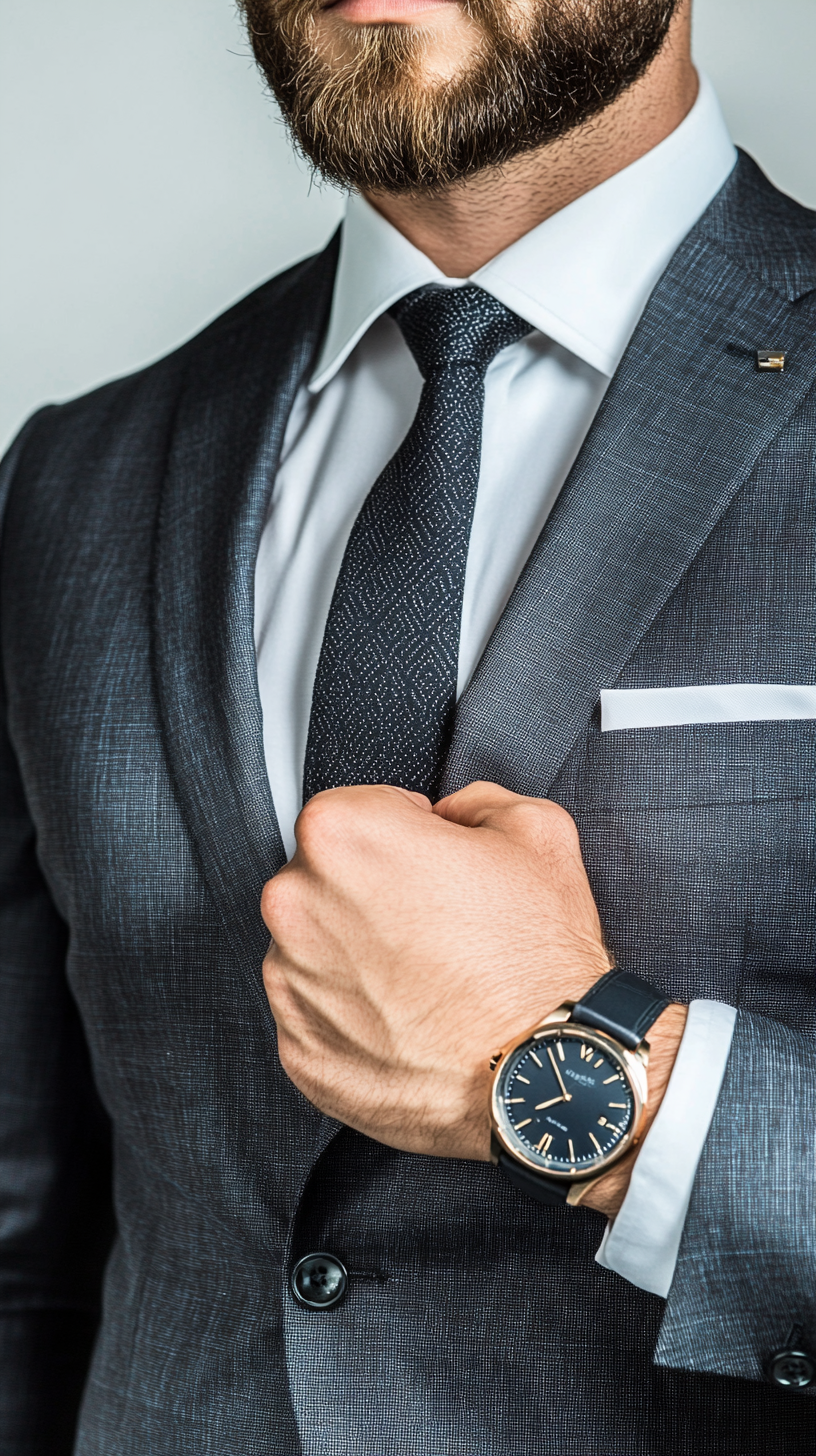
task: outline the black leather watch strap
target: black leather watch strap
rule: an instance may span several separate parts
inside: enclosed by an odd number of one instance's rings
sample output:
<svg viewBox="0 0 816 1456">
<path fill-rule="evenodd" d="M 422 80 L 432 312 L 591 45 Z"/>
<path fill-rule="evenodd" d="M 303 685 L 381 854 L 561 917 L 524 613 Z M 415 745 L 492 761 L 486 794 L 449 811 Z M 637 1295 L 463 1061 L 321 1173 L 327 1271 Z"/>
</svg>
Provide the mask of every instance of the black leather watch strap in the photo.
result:
<svg viewBox="0 0 816 1456">
<path fill-rule="evenodd" d="M 541 1204 L 550 1205 L 565 1205 L 570 1188 L 576 1185 L 572 1182 L 560 1181 L 530 1172 L 521 1164 L 502 1152 L 498 1159 L 498 1166 L 509 1182 Z"/>
<path fill-rule="evenodd" d="M 574 1007 L 571 1019 L 585 1025 L 607 1033 L 631 1050 L 636 1047 L 657 1018 L 670 1003 L 649 983 L 629 972 L 614 968 L 599 979 Z"/>
</svg>

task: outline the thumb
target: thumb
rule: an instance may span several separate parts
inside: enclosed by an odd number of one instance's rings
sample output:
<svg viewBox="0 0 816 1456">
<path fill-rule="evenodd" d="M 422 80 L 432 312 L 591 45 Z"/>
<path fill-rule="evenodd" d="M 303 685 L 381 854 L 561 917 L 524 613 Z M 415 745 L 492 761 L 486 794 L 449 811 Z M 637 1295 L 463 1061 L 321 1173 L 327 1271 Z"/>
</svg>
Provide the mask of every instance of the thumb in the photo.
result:
<svg viewBox="0 0 816 1456">
<path fill-rule="evenodd" d="M 522 797 L 494 783 L 483 781 L 477 781 L 437 802 L 433 807 L 434 813 L 450 822 L 466 827 L 482 827 L 512 806 L 523 801 Z"/>
</svg>

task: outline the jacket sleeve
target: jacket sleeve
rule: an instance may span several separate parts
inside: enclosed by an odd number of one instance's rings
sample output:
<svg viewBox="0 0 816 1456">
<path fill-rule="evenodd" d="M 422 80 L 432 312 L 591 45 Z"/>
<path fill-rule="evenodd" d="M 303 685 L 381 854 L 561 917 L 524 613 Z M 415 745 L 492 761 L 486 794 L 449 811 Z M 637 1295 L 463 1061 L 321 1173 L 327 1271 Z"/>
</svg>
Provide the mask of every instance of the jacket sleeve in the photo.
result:
<svg viewBox="0 0 816 1456">
<path fill-rule="evenodd" d="M 767 1379 L 769 1358 L 793 1342 L 816 1360 L 816 1168 L 813 1161 L 816 1132 L 816 1046 L 813 1036 L 755 1014 L 739 1012 L 723 1085 L 696 1177 L 655 1357 L 658 1364 L 758 1380 Z M 816 1394 L 815 1382 L 803 1394 Z"/>
<path fill-rule="evenodd" d="M 67 931 L 54 905 L 37 862 L 35 830 L 7 730 L 4 688 L 0 683 L 0 1450 L 4 1456 L 70 1456 L 76 1417 L 98 1319 L 101 1277 L 112 1234 L 109 1129 L 93 1085 L 83 1030 L 65 978 Z M 32 426 L 28 426 L 0 472 L 0 509 L 16 461 Z"/>
</svg>

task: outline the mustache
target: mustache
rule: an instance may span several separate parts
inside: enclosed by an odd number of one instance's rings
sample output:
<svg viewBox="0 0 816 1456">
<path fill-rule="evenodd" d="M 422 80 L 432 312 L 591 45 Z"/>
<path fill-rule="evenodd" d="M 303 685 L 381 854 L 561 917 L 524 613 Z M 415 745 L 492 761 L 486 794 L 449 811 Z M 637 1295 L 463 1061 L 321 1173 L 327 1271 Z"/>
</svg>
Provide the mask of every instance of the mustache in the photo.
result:
<svg viewBox="0 0 816 1456">
<path fill-rule="evenodd" d="M 339 0 L 237 0 L 237 8 L 242 15 L 256 55 L 274 45 L 281 34 L 297 32 L 302 36 L 313 29 L 313 22 L 336 5 Z M 353 46 L 357 41 L 363 48 L 370 37 L 387 47 L 391 37 L 398 45 L 401 39 L 410 43 L 424 35 L 422 21 L 402 22 L 396 20 L 387 22 L 357 23 L 347 28 L 346 43 Z M 513 30 L 512 11 L 499 0 L 454 0 L 463 14 L 494 39 Z M 548 6 L 553 12 L 553 23 L 557 30 L 557 18 L 565 4 L 564 0 L 548 0 Z M 566 0 L 570 7 L 575 0 Z"/>
<path fill-rule="evenodd" d="M 254 53 L 301 154 L 328 180 L 374 193 L 438 193 L 484 169 L 501 167 L 513 158 L 554 141 L 598 115 L 640 76 L 660 49 L 680 0 L 456 0 L 460 10 L 472 23 L 456 69 L 442 77 L 422 59 L 435 37 L 419 20 L 330 26 L 319 23 L 332 0 L 240 0 Z"/>
</svg>

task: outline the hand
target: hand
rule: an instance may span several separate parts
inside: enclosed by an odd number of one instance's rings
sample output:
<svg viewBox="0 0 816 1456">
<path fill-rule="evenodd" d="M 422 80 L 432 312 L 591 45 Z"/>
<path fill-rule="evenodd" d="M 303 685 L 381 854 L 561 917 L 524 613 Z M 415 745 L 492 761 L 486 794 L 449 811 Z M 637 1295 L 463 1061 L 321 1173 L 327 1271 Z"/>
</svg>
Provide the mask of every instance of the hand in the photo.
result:
<svg viewBox="0 0 816 1456">
<path fill-rule="evenodd" d="M 406 1151 L 486 1160 L 489 1156 L 489 1059 L 498 1046 L 520 1034 L 563 1000 L 577 1000 L 610 966 L 573 819 L 552 801 L 523 798 L 492 784 L 476 783 L 432 807 L 424 796 L 383 785 L 330 790 L 313 798 L 297 820 L 297 855 L 263 890 L 262 911 L 273 940 L 264 963 L 264 982 L 277 1024 L 281 1062 L 294 1083 L 323 1112 L 387 1145 Z M 622 1199 L 629 1173 L 614 1182 L 614 1168 L 587 1202 L 606 1211 Z"/>
<path fill-rule="evenodd" d="M 562 1097 L 558 1099 L 554 1099 L 554 1101 L 567 1101 L 571 1100 L 571 1094 L 567 1092 L 563 1079 L 559 1070 L 554 1056 L 550 1047 L 548 1045 L 547 1050 L 549 1059 L 562 1092 Z M 541 1105 L 542 1108 L 550 1104 L 546 1103 Z"/>
<path fill-rule="evenodd" d="M 335 789 L 313 797 L 297 821 L 297 855 L 264 889 L 262 911 L 273 940 L 264 964 L 265 987 L 277 1024 L 282 1065 L 298 1087 L 323 1112 L 383 1143 L 413 1152 L 479 1159 L 489 1158 L 488 1100 L 490 1054 L 564 1000 L 578 998 L 610 965 L 572 818 L 555 803 L 517 796 L 492 784 L 475 784 L 432 807 L 425 797 L 387 786 Z"/>
</svg>

